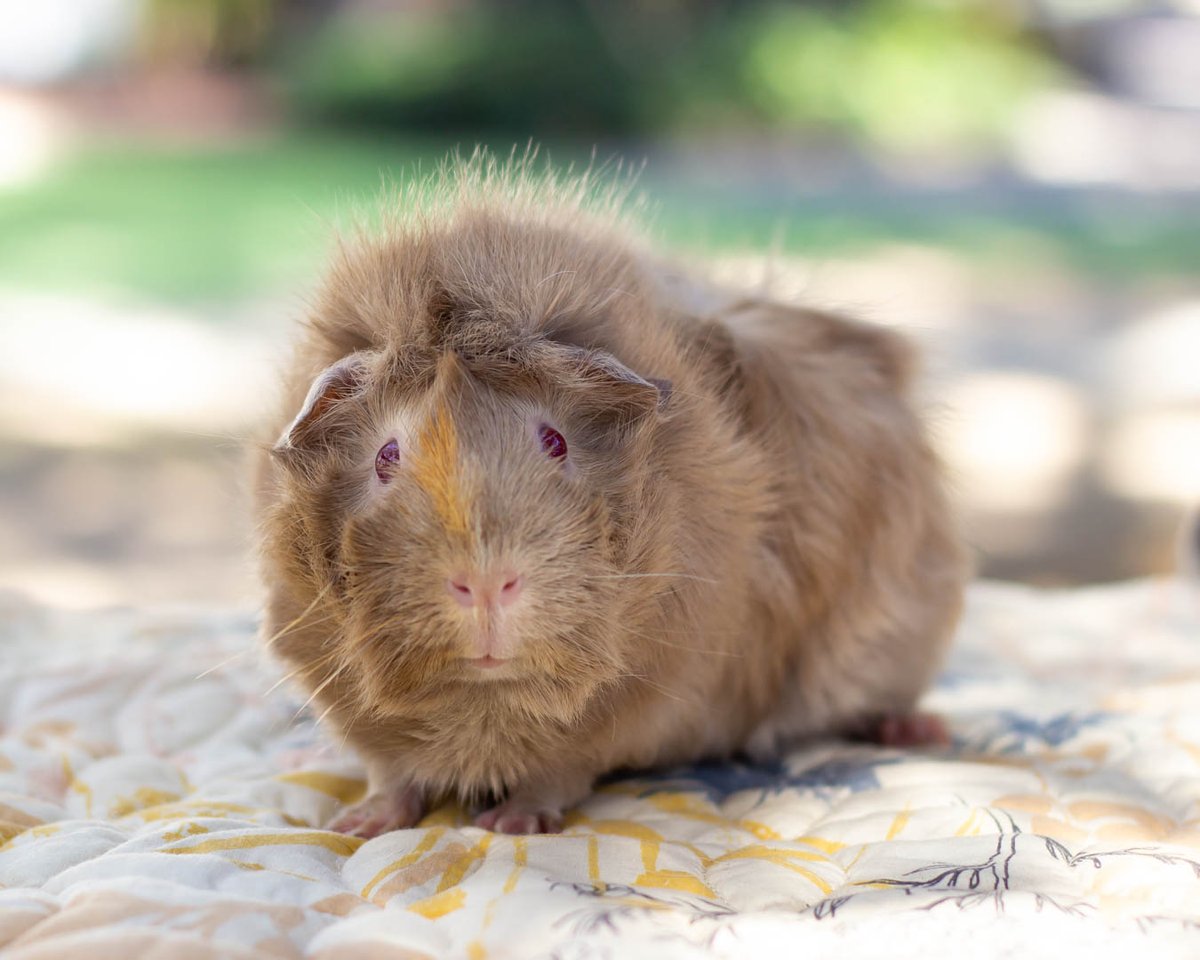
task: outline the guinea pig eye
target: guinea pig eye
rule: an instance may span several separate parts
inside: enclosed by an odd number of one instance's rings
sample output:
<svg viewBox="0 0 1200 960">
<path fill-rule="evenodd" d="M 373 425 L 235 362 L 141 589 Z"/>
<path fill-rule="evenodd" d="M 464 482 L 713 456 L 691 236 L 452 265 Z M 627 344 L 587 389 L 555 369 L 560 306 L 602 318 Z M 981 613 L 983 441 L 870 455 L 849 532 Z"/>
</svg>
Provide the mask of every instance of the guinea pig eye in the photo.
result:
<svg viewBox="0 0 1200 960">
<path fill-rule="evenodd" d="M 543 424 L 538 429 L 538 438 L 544 452 L 553 459 L 561 459 L 566 457 L 568 449 L 566 441 L 562 434 L 550 426 Z"/>
<path fill-rule="evenodd" d="M 385 483 L 389 482 L 400 458 L 398 444 L 396 439 L 390 439 L 378 450 L 375 461 L 375 471 L 379 480 Z"/>
</svg>

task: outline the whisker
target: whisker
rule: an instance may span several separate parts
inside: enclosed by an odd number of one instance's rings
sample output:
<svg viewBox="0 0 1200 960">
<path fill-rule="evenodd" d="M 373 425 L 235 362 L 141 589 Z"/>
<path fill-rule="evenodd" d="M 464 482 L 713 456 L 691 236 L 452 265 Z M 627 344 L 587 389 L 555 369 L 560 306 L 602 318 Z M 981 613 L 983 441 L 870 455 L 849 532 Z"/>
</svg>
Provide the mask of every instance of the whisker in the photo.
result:
<svg viewBox="0 0 1200 960">
<path fill-rule="evenodd" d="M 420 618 L 419 612 L 405 610 L 376 625 L 361 635 L 361 642 L 366 645 L 375 644 L 383 635 L 392 631 L 396 628 L 412 623 Z"/>
<path fill-rule="evenodd" d="M 678 696 L 666 688 L 646 676 L 632 673 L 617 674 L 618 677 L 638 680 L 644 683 L 662 695 L 681 703 L 689 705 L 695 705 L 696 700 L 691 698 L 687 699 Z"/>
<path fill-rule="evenodd" d="M 266 691 L 265 695 L 269 695 L 286 682 L 301 673 L 305 673 L 313 670 L 335 658 L 341 652 L 335 649 L 327 653 L 323 656 L 309 663 L 304 664 L 300 666 L 281 677 Z"/>
<path fill-rule="evenodd" d="M 578 580 L 593 580 L 655 578 L 671 578 L 688 579 L 711 584 L 718 584 L 718 580 L 685 573 L 676 573 L 665 572 L 661 573 L 648 573 L 601 575 L 579 577 Z"/>
<path fill-rule="evenodd" d="M 343 673 L 349 664 L 345 663 L 332 673 L 319 685 L 316 688 L 309 697 L 297 710 L 293 716 L 293 722 L 298 719 L 300 715 L 326 687 L 336 679 Z"/>
<path fill-rule="evenodd" d="M 668 647 L 716 656 L 726 656 L 739 659 L 745 655 L 739 651 L 719 650 L 697 647 L 685 644 L 675 644 L 663 639 L 659 636 L 632 630 L 624 627 L 626 633 L 632 636 Z"/>
<path fill-rule="evenodd" d="M 294 619 L 270 637 L 263 642 L 266 647 L 271 648 L 275 642 L 297 627 L 313 610 L 331 588 L 332 584 L 326 584 L 314 597 L 307 607 Z M 328 614 L 320 620 L 314 622 L 319 623 L 331 618 L 332 614 Z"/>
<path fill-rule="evenodd" d="M 222 661 L 206 669 L 202 672 L 196 675 L 195 679 L 199 680 L 204 678 L 250 652 L 249 650 L 241 650 Z"/>
<path fill-rule="evenodd" d="M 342 705 L 343 700 L 339 699 L 330 704 L 317 719 L 315 723 L 319 726 L 322 725 L 331 712 L 341 705 Z"/>
</svg>

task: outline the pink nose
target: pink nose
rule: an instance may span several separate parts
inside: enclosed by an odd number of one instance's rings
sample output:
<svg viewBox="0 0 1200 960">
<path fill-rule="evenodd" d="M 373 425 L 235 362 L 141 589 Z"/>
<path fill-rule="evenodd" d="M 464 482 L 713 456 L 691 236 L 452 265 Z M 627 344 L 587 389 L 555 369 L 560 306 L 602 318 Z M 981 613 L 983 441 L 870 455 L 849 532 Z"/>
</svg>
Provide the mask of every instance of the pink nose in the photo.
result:
<svg viewBox="0 0 1200 960">
<path fill-rule="evenodd" d="M 523 588 L 523 576 L 510 569 L 505 569 L 500 571 L 468 572 L 453 576 L 447 582 L 447 588 L 451 595 L 464 607 L 496 604 L 500 606 L 508 606 L 517 600 Z"/>
</svg>

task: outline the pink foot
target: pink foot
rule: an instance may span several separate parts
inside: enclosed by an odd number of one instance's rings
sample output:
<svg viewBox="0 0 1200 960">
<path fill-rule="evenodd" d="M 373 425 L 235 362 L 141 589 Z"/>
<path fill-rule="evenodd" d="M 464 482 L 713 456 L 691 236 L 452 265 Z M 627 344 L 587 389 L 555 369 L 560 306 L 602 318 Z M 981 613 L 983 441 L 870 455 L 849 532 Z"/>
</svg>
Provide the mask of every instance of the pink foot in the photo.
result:
<svg viewBox="0 0 1200 960">
<path fill-rule="evenodd" d="M 949 732 L 942 718 L 936 714 L 920 713 L 909 714 L 889 714 L 882 716 L 867 737 L 881 745 L 899 747 L 949 746 L 951 742 Z"/>
<path fill-rule="evenodd" d="M 519 835 L 560 833 L 563 828 L 563 818 L 561 812 L 535 809 L 520 801 L 509 800 L 479 814 L 474 821 L 475 825 L 498 833 Z"/>
<path fill-rule="evenodd" d="M 345 809 L 327 825 L 326 829 L 345 834 L 369 839 L 394 830 L 411 827 L 419 821 L 424 811 L 424 803 L 420 792 L 414 787 L 408 786 L 372 794 L 360 802 Z"/>
</svg>

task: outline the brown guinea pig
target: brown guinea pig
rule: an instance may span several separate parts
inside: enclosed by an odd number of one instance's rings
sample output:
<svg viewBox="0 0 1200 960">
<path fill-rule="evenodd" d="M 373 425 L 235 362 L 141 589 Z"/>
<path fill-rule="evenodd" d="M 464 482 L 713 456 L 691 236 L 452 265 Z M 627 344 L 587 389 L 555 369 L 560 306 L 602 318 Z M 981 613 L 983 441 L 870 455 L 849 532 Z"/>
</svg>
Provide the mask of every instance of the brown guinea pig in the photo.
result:
<svg viewBox="0 0 1200 960">
<path fill-rule="evenodd" d="M 431 801 L 449 795 L 484 806 L 475 823 L 509 834 L 559 830 L 564 810 L 584 799 L 601 773 L 745 753 L 762 758 L 813 734 L 867 733 L 894 742 L 937 739 L 944 731 L 910 712 L 941 660 L 959 613 L 966 566 L 934 459 L 907 396 L 912 366 L 908 345 L 890 331 L 810 309 L 750 297 L 699 311 L 695 291 L 636 246 L 612 200 L 597 200 L 587 179 L 554 183 L 480 158 L 446 168 L 432 194 L 381 232 L 343 243 L 319 294 L 286 383 L 277 443 L 262 452 L 258 489 L 269 642 L 368 766 L 369 794 L 330 825 L 363 837 L 414 824 Z"/>
</svg>

